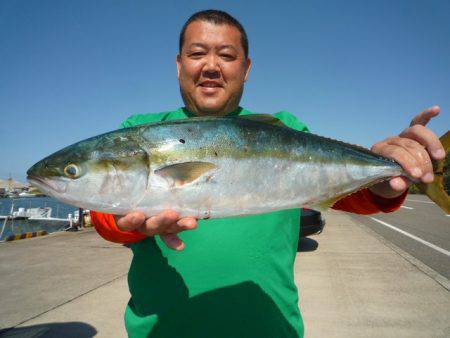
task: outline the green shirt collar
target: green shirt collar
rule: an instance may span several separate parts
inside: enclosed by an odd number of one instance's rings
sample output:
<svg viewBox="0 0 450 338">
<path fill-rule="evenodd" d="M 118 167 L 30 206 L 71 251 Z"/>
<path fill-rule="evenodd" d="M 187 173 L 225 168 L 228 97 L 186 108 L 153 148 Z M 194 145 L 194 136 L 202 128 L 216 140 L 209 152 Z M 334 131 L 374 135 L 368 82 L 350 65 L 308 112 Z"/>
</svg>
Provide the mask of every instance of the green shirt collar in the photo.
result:
<svg viewBox="0 0 450 338">
<path fill-rule="evenodd" d="M 236 116 L 240 115 L 245 114 L 245 109 L 239 106 L 237 109 L 230 113 L 224 116 Z M 196 115 L 195 115 L 189 111 L 186 107 L 182 107 L 178 109 L 178 112 L 182 113 L 188 117 L 196 117 Z"/>
</svg>

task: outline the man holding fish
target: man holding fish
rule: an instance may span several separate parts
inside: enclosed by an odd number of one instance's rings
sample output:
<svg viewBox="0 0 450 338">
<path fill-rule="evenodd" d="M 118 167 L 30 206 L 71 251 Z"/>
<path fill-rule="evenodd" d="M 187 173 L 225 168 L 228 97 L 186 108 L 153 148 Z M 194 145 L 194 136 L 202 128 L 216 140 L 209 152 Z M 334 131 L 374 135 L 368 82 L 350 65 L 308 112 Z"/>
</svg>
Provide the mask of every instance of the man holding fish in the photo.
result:
<svg viewBox="0 0 450 338">
<path fill-rule="evenodd" d="M 293 266 L 298 242 L 300 209 L 290 209 L 246 216 L 210 219 L 206 210 L 202 221 L 170 209 L 148 216 L 137 210 L 121 216 L 91 211 L 92 220 L 99 234 L 108 240 L 131 245 L 134 255 L 128 278 L 131 297 L 125 313 L 126 328 L 130 337 L 303 337 L 303 324 L 298 307 L 298 295 L 293 276 Z M 195 13 L 185 24 L 180 35 L 179 53 L 176 60 L 180 90 L 186 107 L 157 114 L 133 115 L 121 125 L 125 128 L 152 122 L 188 119 L 203 116 L 225 117 L 234 116 L 244 118 L 252 113 L 238 106 L 251 65 L 246 34 L 241 24 L 227 13 L 212 10 Z M 404 176 L 397 176 L 343 197 L 340 201 L 330 200 L 325 204 L 334 204 L 332 208 L 363 214 L 395 211 L 402 204 L 412 179 L 426 183 L 434 182 L 432 160 L 442 160 L 446 154 L 438 137 L 425 126 L 441 109 L 435 105 L 417 115 L 400 135 L 383 140 L 371 147 L 373 152 L 396 161 L 403 169 Z M 214 168 L 196 161 L 188 164 L 167 166 L 159 171 L 160 179 L 169 177 L 174 187 L 187 184 Z M 307 132 L 307 127 L 286 111 L 273 115 L 290 128 Z M 76 165 L 63 169 L 70 175 L 77 176 Z M 257 194 L 250 194 L 244 199 L 235 199 L 240 202 L 258 198 Z M 252 180 L 252 167 L 248 166 L 245 174 Z M 180 138 L 178 142 L 187 144 L 189 140 Z M 205 175 L 205 182 L 215 178 Z M 265 177 L 270 184 L 272 177 Z M 191 172 L 187 176 L 182 170 Z"/>
</svg>

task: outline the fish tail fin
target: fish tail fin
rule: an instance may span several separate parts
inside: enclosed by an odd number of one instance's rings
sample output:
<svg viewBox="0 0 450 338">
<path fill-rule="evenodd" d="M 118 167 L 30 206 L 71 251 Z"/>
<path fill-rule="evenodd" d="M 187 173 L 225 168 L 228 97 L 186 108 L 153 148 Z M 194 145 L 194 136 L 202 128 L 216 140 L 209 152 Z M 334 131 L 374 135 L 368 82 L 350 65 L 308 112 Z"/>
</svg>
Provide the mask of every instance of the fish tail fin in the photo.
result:
<svg viewBox="0 0 450 338">
<path fill-rule="evenodd" d="M 450 198 L 448 194 L 449 191 L 445 191 L 450 187 L 446 187 L 444 181 L 445 179 L 449 180 L 450 170 L 450 159 L 449 155 L 450 145 L 450 131 L 447 131 L 440 139 L 443 146 L 446 154 L 444 159 L 439 161 L 433 161 L 434 180 L 432 183 L 428 184 L 421 183 L 417 184 L 418 188 L 424 193 L 442 209 L 447 213 L 445 214 L 450 214 Z"/>
</svg>

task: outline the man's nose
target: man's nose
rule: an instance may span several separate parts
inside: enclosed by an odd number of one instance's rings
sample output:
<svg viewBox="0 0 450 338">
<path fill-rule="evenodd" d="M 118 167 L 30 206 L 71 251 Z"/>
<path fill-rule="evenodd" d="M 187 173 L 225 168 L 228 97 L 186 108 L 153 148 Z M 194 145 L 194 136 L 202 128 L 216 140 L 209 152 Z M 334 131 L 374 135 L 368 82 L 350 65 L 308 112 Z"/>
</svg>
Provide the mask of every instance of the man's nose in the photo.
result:
<svg viewBox="0 0 450 338">
<path fill-rule="evenodd" d="M 220 67 L 218 63 L 218 59 L 213 55 L 212 55 L 208 57 L 207 56 L 205 64 L 202 70 L 203 76 L 209 78 L 219 78 L 220 76 Z"/>
</svg>

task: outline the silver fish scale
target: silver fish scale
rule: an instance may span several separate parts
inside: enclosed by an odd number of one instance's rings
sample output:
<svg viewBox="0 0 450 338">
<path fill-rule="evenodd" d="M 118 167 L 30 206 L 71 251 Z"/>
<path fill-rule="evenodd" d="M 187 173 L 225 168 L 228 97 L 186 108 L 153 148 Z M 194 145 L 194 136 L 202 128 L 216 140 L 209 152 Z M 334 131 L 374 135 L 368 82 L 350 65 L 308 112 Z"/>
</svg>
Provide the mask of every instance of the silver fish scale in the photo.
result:
<svg viewBox="0 0 450 338">
<path fill-rule="evenodd" d="M 363 148 L 311 134 L 239 118 L 198 118 L 194 120 L 186 120 L 155 124 L 139 127 L 140 141 L 150 157 L 150 171 L 146 193 L 137 205 L 130 206 L 130 210 L 135 209 L 141 210 L 148 215 L 153 215 L 163 210 L 170 209 L 177 211 L 183 216 L 193 216 L 201 218 L 210 218 L 262 213 L 276 210 L 293 208 L 309 205 L 319 205 L 325 201 L 334 199 L 386 178 L 402 174 L 402 168 L 393 161 L 379 156 Z M 184 162 L 205 162 L 212 163 L 217 167 L 205 173 L 193 181 L 180 186 L 173 186 L 172 182 L 154 172 L 168 165 Z"/>
</svg>

